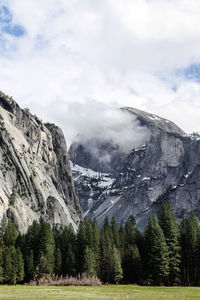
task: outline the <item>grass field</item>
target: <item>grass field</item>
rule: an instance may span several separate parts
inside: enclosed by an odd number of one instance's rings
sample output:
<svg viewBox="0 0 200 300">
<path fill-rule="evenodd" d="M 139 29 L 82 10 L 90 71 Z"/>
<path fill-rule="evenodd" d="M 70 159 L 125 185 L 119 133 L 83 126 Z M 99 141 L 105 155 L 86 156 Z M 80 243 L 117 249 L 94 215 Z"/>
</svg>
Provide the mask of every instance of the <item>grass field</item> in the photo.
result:
<svg viewBox="0 0 200 300">
<path fill-rule="evenodd" d="M 23 299 L 27 300 L 32 299 L 32 300 L 41 299 L 48 299 L 83 300 L 89 300 L 93 299 L 98 300 L 123 300 L 121 299 L 128 300 L 169 300 L 175 299 L 186 300 L 200 300 L 200 288 L 196 287 L 154 287 L 128 286 L 123 285 L 115 286 L 82 287 L 41 287 L 22 286 L 0 286 L 0 299 Z"/>
</svg>

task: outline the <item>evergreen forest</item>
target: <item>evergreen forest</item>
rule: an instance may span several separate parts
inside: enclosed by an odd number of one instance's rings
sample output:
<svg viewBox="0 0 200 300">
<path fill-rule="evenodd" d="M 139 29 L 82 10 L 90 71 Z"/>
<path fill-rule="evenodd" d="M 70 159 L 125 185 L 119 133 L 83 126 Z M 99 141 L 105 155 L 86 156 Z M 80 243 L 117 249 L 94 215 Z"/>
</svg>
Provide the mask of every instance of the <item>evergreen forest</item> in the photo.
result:
<svg viewBox="0 0 200 300">
<path fill-rule="evenodd" d="M 6 284 L 27 283 L 33 280 L 37 281 L 44 276 L 71 276 L 75 277 L 85 274 L 89 277 L 97 277 L 104 283 L 120 284 L 165 285 L 200 285 L 200 223 L 193 212 L 179 224 L 168 202 L 163 201 L 158 219 L 155 215 L 150 216 L 148 224 L 144 232 L 140 232 L 132 215 L 128 219 L 125 224 L 118 226 L 114 217 L 110 222 L 106 216 L 103 226 L 99 228 L 96 221 L 86 218 L 81 222 L 77 234 L 69 227 L 52 227 L 42 219 L 38 222 L 34 221 L 25 234 L 21 235 L 10 220 L 3 218 L 0 236 L 0 284 Z"/>
</svg>

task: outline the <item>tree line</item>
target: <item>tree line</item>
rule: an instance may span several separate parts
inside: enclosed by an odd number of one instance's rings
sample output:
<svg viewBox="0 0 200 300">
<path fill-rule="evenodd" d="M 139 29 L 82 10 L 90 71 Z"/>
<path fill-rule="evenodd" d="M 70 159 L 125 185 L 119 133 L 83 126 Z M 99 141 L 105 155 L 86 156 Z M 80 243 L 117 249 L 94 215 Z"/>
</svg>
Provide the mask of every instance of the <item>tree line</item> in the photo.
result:
<svg viewBox="0 0 200 300">
<path fill-rule="evenodd" d="M 138 230 L 134 217 L 130 215 L 125 224 L 118 226 L 114 218 L 109 222 L 107 216 L 101 228 L 98 227 L 96 220 L 91 220 L 87 218 L 80 222 L 78 232 L 74 233 L 71 227 L 53 228 L 41 218 L 39 222 L 34 221 L 25 234 L 19 234 L 11 221 L 3 219 L 0 236 L 0 283 L 7 284 L 25 283 L 31 280 L 38 280 L 47 274 L 61 276 L 77 276 L 85 273 L 88 277 L 99 277 L 103 283 L 112 283 L 164 285 L 200 285 L 200 222 L 193 213 L 179 224 L 168 202 L 163 202 L 158 219 L 155 215 L 150 216 L 148 224 L 143 233 Z"/>
</svg>

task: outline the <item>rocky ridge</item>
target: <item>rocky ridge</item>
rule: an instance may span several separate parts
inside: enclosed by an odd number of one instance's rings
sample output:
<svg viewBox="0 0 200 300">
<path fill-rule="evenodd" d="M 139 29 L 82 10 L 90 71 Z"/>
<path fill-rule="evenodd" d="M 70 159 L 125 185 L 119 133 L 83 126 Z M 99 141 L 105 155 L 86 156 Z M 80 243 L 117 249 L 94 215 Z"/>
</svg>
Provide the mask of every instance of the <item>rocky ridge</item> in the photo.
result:
<svg viewBox="0 0 200 300">
<path fill-rule="evenodd" d="M 67 152 L 66 142 L 63 134 L 60 128 L 52 124 L 45 124 L 35 116 L 30 113 L 28 109 L 21 109 L 18 105 L 12 98 L 0 92 L 0 219 L 5 214 L 12 219 L 15 224 L 21 232 L 25 232 L 27 228 L 34 220 L 38 220 L 41 216 L 47 221 L 53 224 L 71 225 L 76 230 L 81 217 L 81 211 L 75 190 Z"/>
<path fill-rule="evenodd" d="M 72 144 L 69 150 L 69 155 L 72 162 L 72 168 L 75 180 L 75 184 L 79 194 L 80 202 L 82 208 L 85 214 L 92 218 L 95 217 L 101 225 L 106 215 L 111 219 L 114 215 L 118 223 L 125 222 L 128 216 L 131 214 L 135 215 L 139 228 L 143 229 L 147 223 L 150 214 L 158 213 L 162 199 L 168 199 L 171 203 L 174 212 L 179 220 L 189 215 L 192 209 L 200 219 L 200 135 L 196 134 L 188 135 L 183 132 L 180 128 L 170 121 L 152 114 L 128 107 L 122 109 L 137 118 L 141 126 L 144 126 L 148 132 L 148 137 L 145 143 L 134 148 L 128 153 L 121 153 L 118 151 L 110 152 L 111 145 L 107 148 L 111 158 L 107 165 L 107 170 L 101 164 L 101 159 L 93 156 L 86 144 L 82 145 L 76 143 Z M 106 171 L 102 174 L 102 170 Z"/>
</svg>

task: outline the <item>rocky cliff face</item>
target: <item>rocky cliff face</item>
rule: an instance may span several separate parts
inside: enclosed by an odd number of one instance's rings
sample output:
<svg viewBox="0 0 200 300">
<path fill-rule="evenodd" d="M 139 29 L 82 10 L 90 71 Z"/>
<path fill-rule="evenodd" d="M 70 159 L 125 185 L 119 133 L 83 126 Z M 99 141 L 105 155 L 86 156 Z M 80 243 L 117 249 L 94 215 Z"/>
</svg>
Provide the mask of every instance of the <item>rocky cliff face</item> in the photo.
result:
<svg viewBox="0 0 200 300">
<path fill-rule="evenodd" d="M 96 218 L 101 225 L 106 215 L 110 218 L 114 215 L 119 223 L 124 222 L 130 214 L 135 215 L 137 223 L 142 230 L 146 224 L 150 214 L 159 212 L 160 204 L 165 197 L 170 201 L 174 211 L 179 220 L 189 215 L 192 209 L 200 218 L 200 138 L 199 134 L 187 135 L 178 127 L 173 123 L 167 120 L 151 114 L 131 108 L 124 108 L 121 110 L 128 112 L 138 119 L 141 126 L 145 127 L 148 133 L 148 137 L 144 143 L 133 149 L 128 153 L 120 153 L 116 148 L 114 152 L 110 151 L 112 145 L 108 146 L 108 151 L 111 156 L 109 161 L 107 161 L 107 168 L 101 164 L 101 157 L 94 157 L 92 152 L 88 150 L 87 145 L 72 144 L 69 151 L 74 176 L 82 207 L 85 215 Z"/>
<path fill-rule="evenodd" d="M 24 232 L 27 228 L 34 220 L 38 220 L 41 216 L 47 221 L 53 224 L 62 224 L 66 225 L 71 224 L 76 231 L 81 215 L 81 211 L 75 190 L 68 158 L 65 140 L 62 131 L 56 126 L 52 124 L 43 124 L 37 117 L 32 115 L 28 110 L 22 110 L 12 98 L 0 93 L 0 219 L 4 213 L 11 218 L 21 232 Z"/>
</svg>

